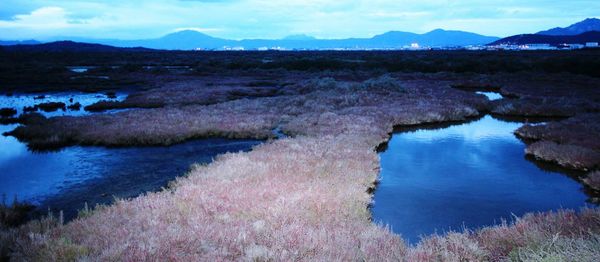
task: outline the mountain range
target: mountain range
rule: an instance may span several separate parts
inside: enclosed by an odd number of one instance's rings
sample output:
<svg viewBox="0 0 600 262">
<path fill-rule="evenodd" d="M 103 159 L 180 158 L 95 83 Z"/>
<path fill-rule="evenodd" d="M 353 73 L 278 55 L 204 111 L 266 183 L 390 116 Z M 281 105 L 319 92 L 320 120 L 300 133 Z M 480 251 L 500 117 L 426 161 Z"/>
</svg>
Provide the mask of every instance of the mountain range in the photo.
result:
<svg viewBox="0 0 600 262">
<path fill-rule="evenodd" d="M 35 40 L 24 40 L 18 41 L 20 40 L 14 41 L 4 41 L 0 40 L 0 46 L 20 45 L 34 45 L 43 43 Z"/>
<path fill-rule="evenodd" d="M 294 49 L 334 49 L 338 48 L 351 49 L 375 49 L 398 48 L 409 46 L 415 42 L 422 46 L 441 47 L 454 46 L 481 45 L 500 39 L 496 37 L 490 37 L 468 32 L 437 29 L 424 34 L 419 34 L 407 32 L 392 31 L 369 38 L 327 39 L 319 39 L 305 35 L 294 35 L 279 39 L 255 39 L 233 40 L 213 37 L 197 31 L 186 30 L 173 33 L 155 39 L 133 40 L 99 39 L 71 38 L 57 38 L 52 40 L 71 40 L 79 42 L 92 43 L 121 47 L 141 47 L 157 49 L 180 50 L 206 49 L 241 48 L 248 50 L 265 48 Z"/>
<path fill-rule="evenodd" d="M 554 28 L 544 31 L 538 32 L 537 35 L 550 35 L 557 36 L 574 35 L 578 35 L 586 32 L 593 31 L 600 31 L 600 19 L 593 18 L 589 18 L 582 21 L 569 26 L 565 28 L 558 27 Z"/>
<path fill-rule="evenodd" d="M 600 19 L 590 18 L 564 28 L 559 27 L 544 31 L 539 32 L 535 34 L 524 34 L 512 36 L 501 39 L 489 44 L 490 45 L 516 45 L 539 44 L 548 44 L 553 46 L 557 46 L 563 44 L 579 44 L 584 45 L 589 42 L 600 42 Z"/>
<path fill-rule="evenodd" d="M 494 42 L 488 45 L 517 45 L 540 44 L 547 44 L 553 46 L 558 46 L 564 44 L 577 44 L 584 45 L 591 42 L 600 43 L 600 31 L 590 31 L 581 34 L 575 35 L 548 35 L 530 34 L 518 35 L 505 38 Z"/>
<path fill-rule="evenodd" d="M 131 51 L 135 52 L 144 51 L 148 51 L 152 49 L 137 47 L 127 48 L 117 47 L 106 45 L 89 43 L 85 43 L 70 41 L 53 41 L 55 42 L 33 44 L 29 43 L 27 44 L 5 45 L 0 45 L 0 49 L 10 51 L 27 51 L 60 52 L 68 51 L 71 52 L 112 52 Z"/>
<path fill-rule="evenodd" d="M 526 34 L 513 36 L 501 39 L 497 37 L 481 35 L 469 32 L 438 29 L 422 34 L 398 31 L 391 31 L 368 38 L 326 39 L 320 39 L 306 35 L 293 35 L 280 39 L 255 39 L 233 40 L 214 37 L 197 31 L 185 30 L 169 34 L 159 38 L 135 40 L 103 39 L 68 37 L 56 37 L 47 42 L 56 42 L 56 44 L 44 44 L 35 40 L 17 41 L 0 41 L 0 45 L 9 50 L 29 50 L 39 48 L 53 51 L 70 49 L 85 50 L 109 50 L 113 47 L 128 48 L 127 50 L 161 49 L 166 50 L 193 50 L 197 49 L 218 50 L 236 49 L 241 50 L 283 49 L 310 50 L 341 49 L 387 49 L 427 47 L 462 47 L 472 45 L 499 45 L 548 44 L 553 45 L 566 44 L 584 44 L 588 42 L 600 42 L 600 19 L 590 18 L 564 28 L 559 27 L 533 34 Z M 87 43 L 80 46 L 73 42 Z M 20 46 L 9 49 L 5 46 Z"/>
</svg>

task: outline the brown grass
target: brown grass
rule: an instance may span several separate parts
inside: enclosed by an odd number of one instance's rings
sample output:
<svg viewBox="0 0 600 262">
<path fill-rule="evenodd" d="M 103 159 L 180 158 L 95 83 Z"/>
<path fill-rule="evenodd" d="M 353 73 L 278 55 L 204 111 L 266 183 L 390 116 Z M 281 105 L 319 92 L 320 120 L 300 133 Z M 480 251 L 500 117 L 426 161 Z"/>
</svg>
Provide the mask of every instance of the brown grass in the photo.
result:
<svg viewBox="0 0 600 262">
<path fill-rule="evenodd" d="M 556 163 L 564 167 L 586 171 L 594 168 L 600 166 L 600 154 L 599 152 L 585 147 L 567 144 L 559 144 L 549 141 L 538 141 L 526 147 L 525 154 L 532 155 L 538 159 Z"/>
<path fill-rule="evenodd" d="M 600 191 L 600 171 L 595 171 L 590 173 L 583 179 L 583 181 L 584 183 L 594 189 Z"/>
<path fill-rule="evenodd" d="M 133 261 L 144 260 L 273 260 L 277 261 L 352 260 L 387 261 L 497 261 L 517 256 L 543 255 L 544 250 L 538 247 L 557 238 L 566 243 L 570 241 L 593 241 L 593 236 L 600 234 L 600 209 L 587 209 L 580 212 L 562 211 L 555 213 L 529 214 L 513 223 L 478 230 L 428 237 L 414 247 L 407 247 L 401 239 L 384 228 L 370 223 L 367 206 L 372 198 L 366 191 L 377 179 L 379 161 L 376 153 L 370 149 L 369 139 L 343 135 L 317 138 L 302 137 L 280 140 L 260 146 L 248 153 L 225 154 L 207 166 L 196 166 L 187 177 L 178 179 L 169 190 L 118 202 L 72 222 L 38 234 L 15 233 L 20 245 L 15 248 L 13 257 L 25 260 L 34 260 L 42 258 L 66 259 L 121 260 Z M 591 257 L 598 256 L 599 250 L 586 250 Z M 559 254 L 569 257 L 569 252 Z"/>
<path fill-rule="evenodd" d="M 577 103 L 571 99 L 557 98 L 522 98 L 518 99 L 504 99 L 495 102 L 495 106 L 491 113 L 500 115 L 509 116 L 543 117 L 570 117 L 580 112 L 584 102 Z"/>
<path fill-rule="evenodd" d="M 563 144 L 570 144 L 577 145 L 597 150 L 600 150 L 600 141 L 596 138 L 600 137 L 600 114 L 580 114 L 576 116 L 559 122 L 552 122 L 542 125 L 525 125 L 517 130 L 515 133 L 520 137 L 535 140 L 548 140 Z"/>
<path fill-rule="evenodd" d="M 540 142 L 535 143 L 528 146 L 526 153 L 535 156 L 536 158 L 557 163 L 562 166 L 575 169 L 585 170 L 589 170 L 600 165 L 600 138 L 600 114 L 581 114 L 559 122 L 552 122 L 542 125 L 525 125 L 514 132 L 519 136 L 519 137 Z"/>
<path fill-rule="evenodd" d="M 271 130 L 277 128 L 293 137 L 265 143 L 248 153 L 224 154 L 208 165 L 195 166 L 188 176 L 176 180 L 168 190 L 117 202 L 113 205 L 100 208 L 65 225 L 56 222 L 52 228 L 32 229 L 30 225 L 4 233 L 16 260 L 160 260 L 183 261 L 212 260 L 309 261 L 354 260 L 383 261 L 500 261 L 509 259 L 564 258 L 590 259 L 600 256 L 596 243 L 600 228 L 600 210 L 564 211 L 527 215 L 510 224 L 459 233 L 428 237 L 413 247 L 405 245 L 401 238 L 384 227 L 371 223 L 368 207 L 371 202 L 369 191 L 378 180 L 379 160 L 375 148 L 388 139 L 393 126 L 461 120 L 479 115 L 479 111 L 490 109 L 487 100 L 474 94 L 450 88 L 447 81 L 410 79 L 398 82 L 389 75 L 361 83 L 321 79 L 308 80 L 298 86 L 298 93 L 265 98 L 243 99 L 205 106 L 197 105 L 134 110 L 111 115 L 33 119 L 11 134 L 34 145 L 47 143 L 68 144 L 129 145 L 170 144 L 202 136 L 255 137 L 272 137 Z"/>
<path fill-rule="evenodd" d="M 81 117 L 58 117 L 36 122 L 18 128 L 10 133 L 34 148 L 52 148 L 75 144 L 117 146 L 140 145 L 168 145 L 194 138 L 216 136 L 234 138 L 268 138 L 273 136 L 271 130 L 281 125 L 282 131 L 291 134 L 337 134 L 359 130 L 378 128 L 372 132 L 387 134 L 394 125 L 459 120 L 478 115 L 478 109 L 486 107 L 487 100 L 473 94 L 435 86 L 435 83 L 408 83 L 406 88 L 390 87 L 398 83 L 386 83 L 391 81 L 388 76 L 388 80 L 376 79 L 362 84 L 343 82 L 334 82 L 333 88 L 310 92 L 306 94 L 288 95 L 250 99 L 242 99 L 206 106 L 196 105 L 139 110 L 132 110 L 115 114 L 106 114 Z M 353 121 L 361 119 L 370 125 L 365 126 Z"/>
<path fill-rule="evenodd" d="M 100 111 L 112 109 L 139 108 L 157 108 L 167 106 L 198 105 L 206 105 L 215 104 L 242 98 L 265 97 L 272 96 L 280 94 L 277 83 L 264 84 L 267 82 L 227 82 L 216 85 L 197 80 L 189 80 L 184 78 L 177 81 L 170 82 L 160 87 L 136 92 L 130 95 L 124 101 L 100 101 L 84 108 L 88 111 Z"/>
</svg>

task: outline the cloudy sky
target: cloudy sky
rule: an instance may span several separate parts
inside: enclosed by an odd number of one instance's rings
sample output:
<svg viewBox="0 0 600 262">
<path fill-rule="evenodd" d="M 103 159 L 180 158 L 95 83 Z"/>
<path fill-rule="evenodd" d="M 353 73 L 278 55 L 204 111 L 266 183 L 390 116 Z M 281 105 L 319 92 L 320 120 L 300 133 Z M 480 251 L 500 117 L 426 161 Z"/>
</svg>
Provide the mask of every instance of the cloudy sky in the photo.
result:
<svg viewBox="0 0 600 262">
<path fill-rule="evenodd" d="M 322 38 L 368 37 L 388 31 L 394 30 L 424 33 L 438 28 L 469 31 L 487 35 L 500 36 L 534 32 L 558 26 L 566 26 L 589 17 L 600 16 L 600 0 L 568 0 L 556 1 L 534 0 L 411 0 L 358 0 L 354 1 L 296 0 L 135 0 L 79 0 L 60 0 L 56 1 L 38 0 L 0 0 L 0 39 L 37 39 L 42 40 L 58 36 L 131 39 L 154 38 L 183 29 L 194 29 L 214 36 L 233 39 L 252 38 L 278 38 L 295 34 L 306 34 Z"/>
</svg>

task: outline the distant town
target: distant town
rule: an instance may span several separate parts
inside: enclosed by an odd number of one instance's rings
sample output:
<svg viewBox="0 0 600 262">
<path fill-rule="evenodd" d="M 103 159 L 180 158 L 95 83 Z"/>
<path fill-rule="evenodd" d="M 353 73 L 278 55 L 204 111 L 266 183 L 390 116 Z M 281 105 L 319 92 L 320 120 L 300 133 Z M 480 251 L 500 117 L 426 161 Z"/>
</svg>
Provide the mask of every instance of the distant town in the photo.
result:
<svg viewBox="0 0 600 262">
<path fill-rule="evenodd" d="M 294 48 L 287 48 L 278 46 L 270 47 L 248 48 L 241 46 L 237 46 L 233 47 L 229 46 L 224 46 L 221 48 L 208 49 L 204 48 L 196 48 L 195 51 L 299 51 L 318 50 L 341 51 L 359 51 L 382 50 L 399 50 L 408 51 L 437 50 L 488 50 L 492 51 L 497 50 L 575 50 L 589 48 L 600 48 L 600 44 L 597 42 L 588 42 L 584 44 L 572 44 L 564 43 L 559 45 L 543 44 L 509 44 L 487 45 L 451 46 L 440 47 L 420 45 L 419 43 L 415 43 L 395 48 L 363 48 L 359 47 L 349 48 L 324 48 L 320 49 Z"/>
</svg>

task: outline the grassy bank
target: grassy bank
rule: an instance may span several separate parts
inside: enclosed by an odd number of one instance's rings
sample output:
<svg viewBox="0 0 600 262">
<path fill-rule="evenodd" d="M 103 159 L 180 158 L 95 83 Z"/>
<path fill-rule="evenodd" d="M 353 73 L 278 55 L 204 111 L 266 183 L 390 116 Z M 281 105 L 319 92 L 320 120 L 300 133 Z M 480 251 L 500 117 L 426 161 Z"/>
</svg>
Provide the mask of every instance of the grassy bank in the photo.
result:
<svg viewBox="0 0 600 262">
<path fill-rule="evenodd" d="M 276 96 L 234 100 L 210 105 L 182 105 L 81 117 L 37 118 L 10 133 L 35 148 L 58 147 L 77 144 L 113 146 L 171 144 L 194 138 L 212 136 L 240 137 L 270 137 L 275 127 L 292 137 L 266 143 L 247 153 L 225 154 L 207 166 L 196 166 L 186 177 L 176 180 L 169 189 L 127 200 L 119 200 L 114 205 L 98 208 L 65 225 L 50 220 L 33 222 L 21 228 L 2 231 L 3 245 L 9 245 L 12 257 L 18 260 L 171 260 L 178 261 L 201 260 L 296 260 L 305 261 L 354 260 L 385 261 L 441 261 L 562 260 L 592 261 L 599 257 L 600 209 L 526 215 L 509 224 L 472 231 L 428 237 L 415 246 L 407 246 L 398 235 L 370 221 L 371 190 L 377 182 L 380 167 L 376 148 L 387 141 L 394 126 L 465 120 L 493 110 L 495 105 L 482 96 L 452 88 L 457 82 L 456 76 L 443 74 L 425 76 L 417 74 L 399 79 L 389 75 L 360 82 L 326 78 L 310 79 L 285 88 L 289 91 Z M 499 78 L 468 80 L 480 84 Z M 557 124 L 556 129 L 564 130 L 562 122 Z M 529 128 L 554 128 L 549 125 Z"/>
<path fill-rule="evenodd" d="M 600 114 L 595 113 L 593 114 L 581 114 L 559 122 L 552 122 L 542 125 L 525 125 L 514 132 L 520 137 L 531 140 L 537 141 L 527 147 L 526 153 L 547 161 L 555 162 L 562 166 L 585 171 L 596 169 L 600 167 L 600 143 L 597 138 L 600 137 Z"/>
</svg>

